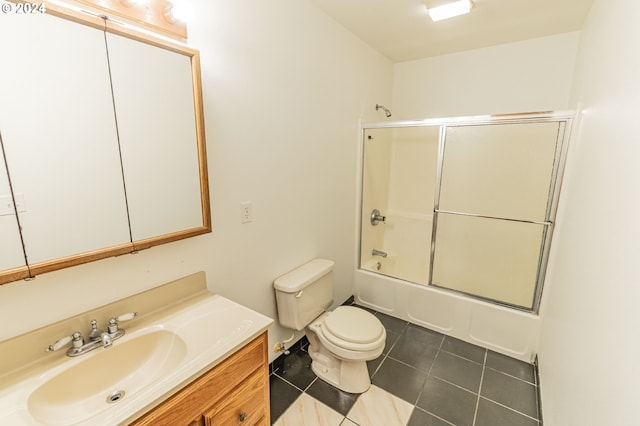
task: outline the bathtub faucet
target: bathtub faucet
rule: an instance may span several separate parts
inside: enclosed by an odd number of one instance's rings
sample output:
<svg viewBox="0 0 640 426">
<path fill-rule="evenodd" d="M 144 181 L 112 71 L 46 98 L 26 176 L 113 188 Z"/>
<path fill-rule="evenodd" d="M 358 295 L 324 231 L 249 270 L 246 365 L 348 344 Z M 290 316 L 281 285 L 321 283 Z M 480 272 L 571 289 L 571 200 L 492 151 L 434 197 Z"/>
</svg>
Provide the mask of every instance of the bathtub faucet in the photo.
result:
<svg viewBox="0 0 640 426">
<path fill-rule="evenodd" d="M 375 256 L 380 256 L 384 258 L 386 258 L 388 254 L 386 252 L 375 249 L 372 250 L 372 255 Z"/>
</svg>

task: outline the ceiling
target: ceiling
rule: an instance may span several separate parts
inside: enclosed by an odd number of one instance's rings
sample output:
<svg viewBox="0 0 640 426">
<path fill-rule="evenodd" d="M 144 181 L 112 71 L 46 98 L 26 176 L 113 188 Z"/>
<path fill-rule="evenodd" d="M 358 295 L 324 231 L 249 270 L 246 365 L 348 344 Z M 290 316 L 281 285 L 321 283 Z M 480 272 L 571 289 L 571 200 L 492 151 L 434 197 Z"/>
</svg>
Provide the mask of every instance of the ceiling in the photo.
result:
<svg viewBox="0 0 640 426">
<path fill-rule="evenodd" d="M 426 12 L 425 2 L 432 6 L 443 2 L 443 0 L 389 0 L 311 0 L 322 10 L 368 44 L 395 62 L 400 62 L 551 35 L 581 29 L 593 0 L 474 0 L 474 6 L 469 14 L 433 23 Z"/>
</svg>

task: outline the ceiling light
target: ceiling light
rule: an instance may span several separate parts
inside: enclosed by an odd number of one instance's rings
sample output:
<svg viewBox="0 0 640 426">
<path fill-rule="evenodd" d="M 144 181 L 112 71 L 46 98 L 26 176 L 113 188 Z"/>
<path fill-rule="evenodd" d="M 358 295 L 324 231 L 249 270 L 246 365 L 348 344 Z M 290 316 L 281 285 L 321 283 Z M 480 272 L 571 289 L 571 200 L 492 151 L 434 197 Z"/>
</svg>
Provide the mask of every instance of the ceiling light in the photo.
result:
<svg viewBox="0 0 640 426">
<path fill-rule="evenodd" d="M 173 0 L 166 9 L 164 13 L 165 19 L 169 22 L 173 24 L 177 22 L 181 22 L 185 23 L 191 20 L 194 14 L 193 8 L 189 2 L 184 0 Z"/>
<path fill-rule="evenodd" d="M 465 14 L 469 12 L 473 4 L 471 0 L 459 0 L 439 6 L 433 8 L 429 8 L 428 11 L 430 17 L 434 22 Z"/>
<path fill-rule="evenodd" d="M 120 3 L 124 5 L 126 7 L 133 7 L 138 5 L 142 5 L 146 3 L 148 1 L 144 0 L 120 0 Z"/>
</svg>

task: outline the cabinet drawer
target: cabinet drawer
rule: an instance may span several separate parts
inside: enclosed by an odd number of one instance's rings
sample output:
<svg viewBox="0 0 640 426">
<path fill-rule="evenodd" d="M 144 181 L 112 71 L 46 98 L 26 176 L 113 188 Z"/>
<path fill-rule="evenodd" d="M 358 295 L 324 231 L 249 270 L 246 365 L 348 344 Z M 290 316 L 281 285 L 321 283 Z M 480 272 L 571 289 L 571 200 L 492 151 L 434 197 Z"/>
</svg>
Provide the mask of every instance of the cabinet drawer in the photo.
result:
<svg viewBox="0 0 640 426">
<path fill-rule="evenodd" d="M 259 421 L 265 417 L 266 413 L 265 392 L 266 381 L 263 374 L 259 371 L 248 378 L 228 395 L 217 405 L 212 410 L 205 414 L 206 422 L 206 426 L 252 426 L 260 423 Z"/>
</svg>

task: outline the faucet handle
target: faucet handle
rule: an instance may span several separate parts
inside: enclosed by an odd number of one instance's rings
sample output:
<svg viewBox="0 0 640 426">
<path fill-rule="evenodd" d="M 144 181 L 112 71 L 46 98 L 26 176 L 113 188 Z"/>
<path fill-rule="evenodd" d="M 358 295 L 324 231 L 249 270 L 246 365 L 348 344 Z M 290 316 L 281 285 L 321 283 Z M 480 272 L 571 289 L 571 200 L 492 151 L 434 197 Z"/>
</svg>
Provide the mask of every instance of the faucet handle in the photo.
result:
<svg viewBox="0 0 640 426">
<path fill-rule="evenodd" d="M 119 316 L 115 318 L 117 322 L 121 322 L 130 320 L 136 317 L 139 314 L 136 312 L 127 312 L 129 313 L 122 314 Z"/>
<path fill-rule="evenodd" d="M 67 344 L 72 341 L 72 336 L 65 336 L 47 347 L 45 351 L 48 352 L 56 351 L 63 347 Z"/>
<path fill-rule="evenodd" d="M 128 313 L 122 314 L 117 317 L 109 319 L 108 330 L 109 333 L 112 334 L 118 331 L 118 323 L 121 322 L 130 320 L 136 317 L 137 316 L 137 312 L 130 312 Z"/>
<path fill-rule="evenodd" d="M 386 217 L 381 214 L 380 210 L 376 209 L 373 209 L 371 213 L 370 218 L 371 225 L 375 226 L 379 224 L 380 222 L 385 223 L 386 223 Z"/>
<path fill-rule="evenodd" d="M 73 342 L 73 347 L 77 347 L 79 343 L 80 346 L 84 343 L 80 332 L 76 331 L 72 335 L 63 337 L 47 347 L 45 351 L 48 352 L 56 351 L 60 349 L 66 345 L 70 342 Z"/>
</svg>

